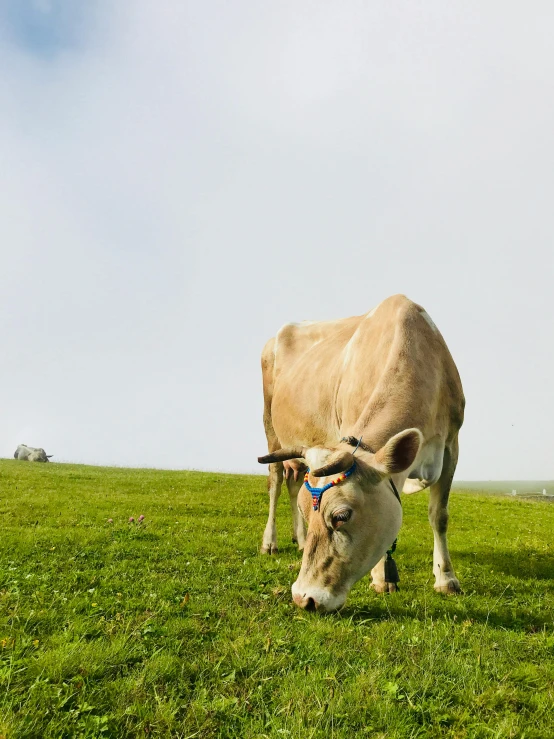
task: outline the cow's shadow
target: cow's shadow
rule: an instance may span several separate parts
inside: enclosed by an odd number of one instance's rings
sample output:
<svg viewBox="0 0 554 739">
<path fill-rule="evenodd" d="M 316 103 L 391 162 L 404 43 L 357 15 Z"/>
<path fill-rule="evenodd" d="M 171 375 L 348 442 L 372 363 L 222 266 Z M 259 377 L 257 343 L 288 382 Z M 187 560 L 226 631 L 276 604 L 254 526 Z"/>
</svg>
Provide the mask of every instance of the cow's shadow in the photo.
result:
<svg viewBox="0 0 554 739">
<path fill-rule="evenodd" d="M 544 611 L 536 613 L 521 607 L 515 607 L 509 604 L 503 605 L 499 603 L 489 608 L 484 606 L 480 607 L 470 603 L 463 609 L 461 615 L 455 614 L 457 620 L 451 619 L 451 623 L 454 628 L 460 627 L 464 621 L 483 624 L 510 631 L 532 633 L 541 631 L 545 628 L 551 629 L 552 620 L 550 614 Z M 333 616 L 347 619 L 358 624 L 382 622 L 394 622 L 399 623 L 417 620 L 425 620 L 409 608 L 393 603 L 394 594 L 376 596 L 374 597 L 391 599 L 388 606 L 385 610 L 379 605 L 372 606 L 368 605 L 360 608 L 352 607 L 346 607 Z M 425 619 L 437 620 L 451 612 L 446 604 L 427 604 Z M 450 596 L 437 596 L 437 598 L 447 598 Z"/>
<path fill-rule="evenodd" d="M 470 564 L 484 565 L 495 573 L 499 573 L 523 580 L 542 580 L 549 581 L 554 588 L 554 551 L 541 552 L 529 547 L 525 548 L 518 547 L 518 550 L 492 548 L 485 552 L 481 551 L 476 553 L 465 551 L 455 552 L 452 556 L 454 563 L 460 561 Z"/>
<path fill-rule="evenodd" d="M 458 596 L 448 596 L 434 593 L 431 580 L 424 586 L 427 590 L 425 601 L 425 618 L 450 617 L 455 625 L 467 620 L 513 631 L 536 632 L 547 627 L 552 628 L 552 614 L 547 604 L 537 609 L 537 588 L 551 598 L 554 594 L 554 552 L 539 552 L 530 548 L 516 551 L 495 548 L 486 554 L 458 551 L 453 554 L 454 562 L 466 563 L 470 567 L 473 563 L 484 570 L 482 579 L 473 578 L 471 584 L 464 583 L 467 592 Z M 410 600 L 402 597 L 402 593 L 378 595 L 368 588 L 367 601 L 362 607 L 346 606 L 339 613 L 341 618 L 347 618 L 358 623 L 366 621 L 412 621 L 419 617 Z M 503 583 L 495 580 L 494 572 L 517 580 Z M 406 591 L 411 591 L 411 585 L 406 585 Z"/>
</svg>

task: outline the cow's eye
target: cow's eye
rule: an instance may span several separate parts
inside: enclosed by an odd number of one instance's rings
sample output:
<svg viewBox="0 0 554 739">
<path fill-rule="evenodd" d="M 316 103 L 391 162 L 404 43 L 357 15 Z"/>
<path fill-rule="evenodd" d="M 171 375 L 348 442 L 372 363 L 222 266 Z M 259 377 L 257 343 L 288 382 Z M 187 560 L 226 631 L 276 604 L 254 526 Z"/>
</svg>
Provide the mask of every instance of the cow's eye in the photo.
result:
<svg viewBox="0 0 554 739">
<path fill-rule="evenodd" d="M 334 512 L 332 518 L 332 524 L 335 529 L 339 528 L 350 519 L 352 514 L 352 509 L 341 509 Z"/>
</svg>

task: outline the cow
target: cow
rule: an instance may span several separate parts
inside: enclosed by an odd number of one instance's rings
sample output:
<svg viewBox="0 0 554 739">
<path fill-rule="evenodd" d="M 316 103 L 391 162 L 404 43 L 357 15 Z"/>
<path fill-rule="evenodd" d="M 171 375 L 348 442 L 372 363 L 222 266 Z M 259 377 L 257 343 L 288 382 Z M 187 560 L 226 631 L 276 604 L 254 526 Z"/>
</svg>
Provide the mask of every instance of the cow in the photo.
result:
<svg viewBox="0 0 554 739">
<path fill-rule="evenodd" d="M 332 321 L 285 324 L 265 346 L 262 355 L 264 423 L 269 453 L 257 460 L 268 465 L 269 516 L 260 551 L 273 555 L 277 550 L 275 510 L 285 472 L 293 519 L 293 536 L 303 554 L 299 575 L 292 587 L 293 601 L 302 608 L 324 612 L 341 609 L 353 584 L 371 570 L 372 586 L 377 592 L 395 592 L 398 577 L 391 576 L 389 559 L 403 518 L 399 490 L 410 494 L 430 487 L 429 519 L 434 535 L 433 571 L 436 591 L 449 594 L 462 592 L 447 549 L 448 498 L 458 457 L 458 433 L 463 422 L 465 402 L 460 376 L 442 335 L 426 311 L 403 295 L 394 295 L 364 315 Z"/>
<path fill-rule="evenodd" d="M 20 444 L 17 448 L 14 454 L 14 458 L 25 461 L 45 462 L 49 462 L 49 459 L 54 455 L 46 455 L 45 450 L 41 448 L 36 448 L 30 447 L 24 444 Z"/>
</svg>

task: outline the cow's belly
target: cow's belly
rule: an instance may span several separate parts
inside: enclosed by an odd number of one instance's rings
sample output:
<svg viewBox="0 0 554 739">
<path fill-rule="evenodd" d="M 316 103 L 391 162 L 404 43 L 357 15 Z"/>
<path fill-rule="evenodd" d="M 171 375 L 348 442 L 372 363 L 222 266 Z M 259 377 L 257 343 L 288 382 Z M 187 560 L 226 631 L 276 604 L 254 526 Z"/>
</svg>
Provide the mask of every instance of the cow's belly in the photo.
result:
<svg viewBox="0 0 554 739">
<path fill-rule="evenodd" d="M 424 443 L 408 475 L 403 487 L 403 492 L 409 494 L 418 492 L 434 484 L 439 480 L 442 470 L 444 454 L 444 443 L 439 436 L 436 436 Z"/>
</svg>

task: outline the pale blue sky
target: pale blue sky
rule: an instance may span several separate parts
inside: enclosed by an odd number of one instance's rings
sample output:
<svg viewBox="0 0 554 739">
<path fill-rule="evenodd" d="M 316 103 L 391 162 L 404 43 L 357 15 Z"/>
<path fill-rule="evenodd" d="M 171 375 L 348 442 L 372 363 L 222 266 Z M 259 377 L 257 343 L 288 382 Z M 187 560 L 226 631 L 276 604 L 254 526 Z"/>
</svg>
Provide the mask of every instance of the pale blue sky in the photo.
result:
<svg viewBox="0 0 554 739">
<path fill-rule="evenodd" d="M 100 9 L 100 0 L 88 0 L 82 3 L 75 0 L 4 0 L 0 5 L 0 21 L 4 33 L 8 40 L 29 54 L 45 60 L 54 59 L 64 52 L 70 51 L 77 54 L 86 44 L 97 13 Z"/>
<path fill-rule="evenodd" d="M 462 431 L 458 478 L 553 478 L 551 420 L 554 416 L 551 376 L 553 295 L 554 102 L 552 98 L 554 7 L 544 2 L 525 7 L 496 2 L 455 4 L 286 1 L 272 5 L 251 0 L 193 2 L 6 0 L 0 7 L 0 158 L 2 165 L 0 200 L 0 333 L 2 337 L 0 455 L 10 456 L 19 442 L 44 447 L 62 461 L 260 471 L 254 459 L 265 450 L 259 356 L 264 342 L 287 320 L 322 319 L 364 313 L 390 294 L 402 292 L 425 306 L 445 337 L 460 370 L 467 398 L 466 423 Z"/>
</svg>

